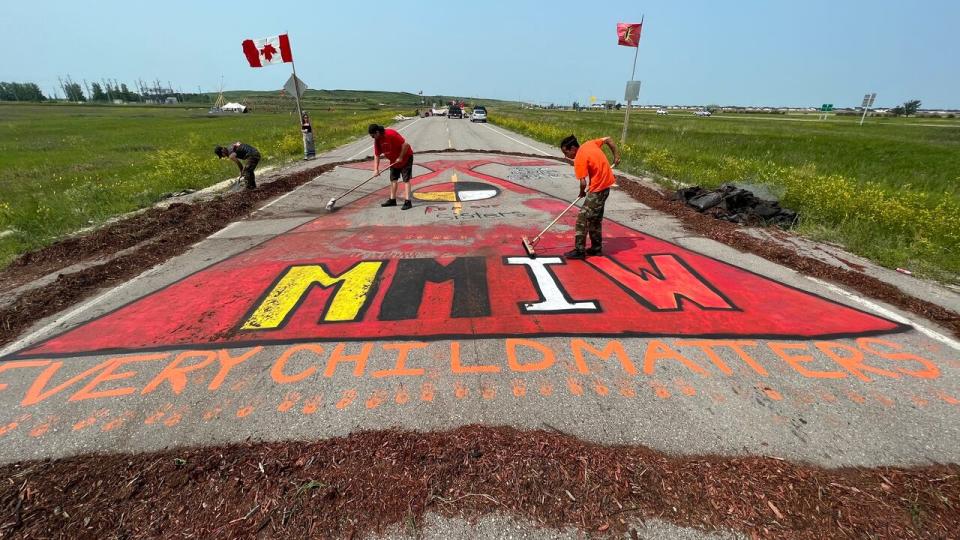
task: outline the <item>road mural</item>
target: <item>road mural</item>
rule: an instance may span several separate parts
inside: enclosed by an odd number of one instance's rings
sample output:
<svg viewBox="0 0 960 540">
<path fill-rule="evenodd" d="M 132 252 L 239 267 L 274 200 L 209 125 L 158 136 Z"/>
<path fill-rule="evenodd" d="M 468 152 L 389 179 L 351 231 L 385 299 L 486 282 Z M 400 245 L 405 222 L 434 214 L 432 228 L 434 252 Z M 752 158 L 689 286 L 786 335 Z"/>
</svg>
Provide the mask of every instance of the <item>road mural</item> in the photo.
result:
<svg viewBox="0 0 960 540">
<path fill-rule="evenodd" d="M 887 336 L 910 328 L 789 286 L 609 220 L 604 223 L 604 256 L 569 262 L 559 255 L 571 243 L 572 215 L 541 242 L 542 257 L 524 257 L 519 237 L 533 234 L 567 203 L 485 172 L 491 164 L 513 167 L 556 166 L 550 161 L 496 157 L 464 161 L 440 159 L 417 164 L 429 171 L 414 180 L 417 193 L 441 193 L 418 205 L 407 228 L 380 222 L 380 192 L 360 199 L 256 247 L 211 266 L 96 319 L 5 358 L 0 365 L 0 396 L 12 404 L 0 437 L 18 431 L 29 437 L 42 437 L 59 423 L 62 431 L 110 431 L 129 424 L 175 426 L 182 420 L 243 419 L 256 412 L 313 414 L 319 410 L 376 409 L 385 404 L 432 403 L 441 393 L 457 400 L 595 395 L 631 399 L 646 392 L 660 399 L 697 398 L 719 403 L 728 398 L 712 389 L 717 378 L 735 378 L 765 400 L 890 406 L 908 399 L 913 407 L 960 405 L 956 391 L 943 383 L 941 367 L 960 367 L 955 360 L 933 360 L 942 350 L 914 351 Z M 838 384 L 904 383 L 906 393 L 899 397 L 868 389 Z M 156 410 L 142 418 L 129 408 L 130 399 L 158 401 Z M 69 403 L 81 408 L 84 417 L 64 419 L 49 408 Z M 798 380 L 823 382 L 821 391 L 796 390 Z M 490 354 L 478 355 L 469 344 L 483 339 Z M 205 404 L 197 409 L 177 400 L 188 394 Z M 494 376 L 478 386 L 463 381 L 479 374 Z M 484 193 L 472 201 L 460 193 Z"/>
<path fill-rule="evenodd" d="M 904 329 L 902 325 L 788 286 L 611 221 L 605 222 L 605 255 L 571 262 L 558 255 L 524 256 L 519 239 L 533 231 L 527 223 L 514 224 L 491 211 L 493 222 L 452 226 L 426 221 L 402 229 L 370 222 L 376 201 L 371 197 L 329 216 L 323 216 L 252 250 L 216 264 L 133 303 L 18 354 L 19 359 L 193 347 L 215 347 L 321 341 L 520 336 L 644 336 L 824 338 L 888 333 Z M 500 190 L 524 199 L 524 206 L 545 219 L 565 206 L 563 202 L 474 170 L 490 161 L 480 160 L 468 163 L 436 161 L 423 165 L 433 172 L 418 178 L 419 192 L 452 193 L 428 190 L 430 181 L 461 168 Z M 557 234 L 546 237 L 542 244 L 562 245 L 570 240 Z M 386 254 L 398 251 L 408 255 L 401 258 Z"/>
</svg>

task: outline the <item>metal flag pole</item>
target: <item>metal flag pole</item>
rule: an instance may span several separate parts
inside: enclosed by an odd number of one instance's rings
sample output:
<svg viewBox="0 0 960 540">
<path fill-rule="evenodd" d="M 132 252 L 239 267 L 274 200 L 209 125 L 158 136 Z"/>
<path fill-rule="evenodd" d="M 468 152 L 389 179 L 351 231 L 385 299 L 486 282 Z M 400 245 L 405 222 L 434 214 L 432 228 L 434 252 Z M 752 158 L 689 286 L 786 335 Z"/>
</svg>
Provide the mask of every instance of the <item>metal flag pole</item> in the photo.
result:
<svg viewBox="0 0 960 540">
<path fill-rule="evenodd" d="M 626 137 L 631 109 L 632 100 L 627 99 L 626 109 L 623 129 L 621 135 L 620 144 L 623 145 Z M 640 37 L 638 35 L 637 42 L 631 75 L 628 84 L 634 80 L 639 48 L 639 41 Z M 644 16 L 642 14 L 640 26 L 642 35 L 642 25 L 644 21 Z"/>
<path fill-rule="evenodd" d="M 298 84 L 299 80 L 297 77 L 295 67 L 295 63 L 292 57 L 292 45 L 290 46 L 291 52 L 291 61 L 292 71 L 294 79 L 294 93 L 297 107 L 298 115 L 298 123 L 302 121 L 302 112 L 299 93 L 300 89 Z M 287 33 L 288 39 L 287 37 L 289 43 L 289 34 Z"/>
<path fill-rule="evenodd" d="M 294 95 L 298 113 L 297 122 L 301 129 L 302 139 L 305 159 L 307 159 L 308 154 L 307 139 L 305 135 L 303 135 L 302 130 L 303 114 L 301 106 L 299 92 L 300 94 L 300 89 L 299 80 L 296 74 L 295 65 L 292 54 L 292 45 L 290 46 L 291 52 L 291 63 L 293 78 Z M 289 43 L 289 35 L 287 32 L 287 38 Z"/>
</svg>

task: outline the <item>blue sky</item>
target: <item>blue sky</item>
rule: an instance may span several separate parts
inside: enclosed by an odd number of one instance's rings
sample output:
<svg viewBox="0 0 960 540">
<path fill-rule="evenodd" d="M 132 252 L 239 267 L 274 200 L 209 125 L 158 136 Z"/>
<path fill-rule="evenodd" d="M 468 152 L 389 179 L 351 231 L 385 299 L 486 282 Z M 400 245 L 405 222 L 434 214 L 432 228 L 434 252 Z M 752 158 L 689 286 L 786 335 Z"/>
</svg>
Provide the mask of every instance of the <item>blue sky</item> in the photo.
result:
<svg viewBox="0 0 960 540">
<path fill-rule="evenodd" d="M 911 98 L 921 99 L 925 108 L 960 108 L 960 67 L 957 24 L 960 19 L 960 2 L 953 0 L 902 1 L 886 0 L 840 0 L 826 1 L 746 0 L 725 3 L 706 1 L 493 1 L 465 3 L 407 0 L 401 2 L 195 1 L 130 2 L 49 0 L 42 2 L 12 2 L 1 9 L 0 31 L 12 53 L 0 62 L 0 80 L 33 81 L 51 93 L 59 75 L 71 74 L 75 80 L 108 78 L 128 82 L 159 78 L 187 91 L 216 89 L 222 74 L 227 89 L 279 89 L 289 75 L 288 65 L 249 69 L 241 50 L 241 40 L 289 32 L 298 74 L 311 88 L 391 90 L 557 103 L 584 102 L 592 95 L 600 99 L 622 99 L 635 49 L 616 46 L 615 23 L 646 20 L 640 44 L 636 78 L 643 81 L 640 101 L 645 104 L 858 105 L 864 92 L 878 92 L 876 107 L 891 106 Z"/>
</svg>

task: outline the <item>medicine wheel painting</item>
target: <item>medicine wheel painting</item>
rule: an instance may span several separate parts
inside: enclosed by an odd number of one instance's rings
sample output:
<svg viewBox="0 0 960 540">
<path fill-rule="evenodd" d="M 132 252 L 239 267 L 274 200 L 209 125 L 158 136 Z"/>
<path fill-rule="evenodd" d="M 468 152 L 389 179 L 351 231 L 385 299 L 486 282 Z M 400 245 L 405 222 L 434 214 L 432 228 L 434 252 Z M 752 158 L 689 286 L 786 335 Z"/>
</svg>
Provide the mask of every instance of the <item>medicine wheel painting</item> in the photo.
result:
<svg viewBox="0 0 960 540">
<path fill-rule="evenodd" d="M 495 197 L 500 193 L 499 189 L 492 185 L 480 182 L 466 181 L 462 182 L 449 182 L 432 185 L 416 190 L 413 195 L 417 200 L 441 202 L 454 202 L 477 201 Z"/>
</svg>

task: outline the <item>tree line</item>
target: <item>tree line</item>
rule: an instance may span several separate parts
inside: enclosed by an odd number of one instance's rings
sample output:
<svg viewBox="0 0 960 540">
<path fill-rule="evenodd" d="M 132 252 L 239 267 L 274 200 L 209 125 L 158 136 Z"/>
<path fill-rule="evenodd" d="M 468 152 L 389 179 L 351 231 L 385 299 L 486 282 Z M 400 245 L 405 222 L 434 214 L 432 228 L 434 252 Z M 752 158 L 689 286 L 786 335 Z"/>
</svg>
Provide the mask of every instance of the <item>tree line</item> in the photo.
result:
<svg viewBox="0 0 960 540">
<path fill-rule="evenodd" d="M 0 101 L 28 101 L 39 102 L 44 101 L 48 98 L 42 92 L 38 85 L 34 83 L 0 82 Z"/>
<path fill-rule="evenodd" d="M 61 79 L 59 89 L 63 90 L 64 100 L 72 102 L 93 102 L 110 103 L 116 101 L 127 103 L 149 102 L 164 103 L 169 98 L 175 98 L 177 102 L 196 102 L 205 103 L 211 101 L 207 94 L 177 92 L 170 88 L 162 87 L 158 81 L 154 86 L 140 82 L 139 91 L 132 91 L 126 83 L 105 80 L 88 84 L 84 80 L 83 85 L 74 81 L 68 76 L 66 80 Z M 0 82 L 0 101 L 12 101 L 41 102 L 60 98 L 56 90 L 53 97 L 44 94 L 36 83 Z"/>
</svg>

